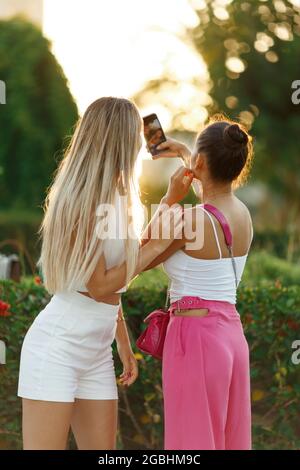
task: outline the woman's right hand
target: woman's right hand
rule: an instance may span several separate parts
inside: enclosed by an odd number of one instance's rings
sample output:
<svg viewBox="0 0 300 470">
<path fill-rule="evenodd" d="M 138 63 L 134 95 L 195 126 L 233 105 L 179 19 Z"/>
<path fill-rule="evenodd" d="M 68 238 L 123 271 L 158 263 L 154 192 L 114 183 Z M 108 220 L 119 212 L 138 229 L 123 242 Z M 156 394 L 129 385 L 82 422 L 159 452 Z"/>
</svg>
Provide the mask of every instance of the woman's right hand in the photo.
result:
<svg viewBox="0 0 300 470">
<path fill-rule="evenodd" d="M 153 160 L 156 160 L 162 158 L 180 158 L 184 161 L 185 165 L 189 167 L 190 161 L 191 152 L 185 144 L 174 139 L 169 138 L 164 142 L 163 142 L 156 147 L 157 150 L 160 150 L 160 152 L 152 156 Z"/>
</svg>

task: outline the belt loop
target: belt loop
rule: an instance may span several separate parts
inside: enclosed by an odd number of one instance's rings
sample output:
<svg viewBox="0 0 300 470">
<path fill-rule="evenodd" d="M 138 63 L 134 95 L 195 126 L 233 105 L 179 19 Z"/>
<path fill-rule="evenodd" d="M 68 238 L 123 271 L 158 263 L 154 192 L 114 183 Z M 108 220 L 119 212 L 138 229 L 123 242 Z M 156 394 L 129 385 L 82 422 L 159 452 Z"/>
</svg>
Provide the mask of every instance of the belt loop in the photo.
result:
<svg viewBox="0 0 300 470">
<path fill-rule="evenodd" d="M 179 304 L 180 300 L 177 300 L 177 309 L 180 313 L 181 309 L 180 308 L 180 302 Z"/>
</svg>

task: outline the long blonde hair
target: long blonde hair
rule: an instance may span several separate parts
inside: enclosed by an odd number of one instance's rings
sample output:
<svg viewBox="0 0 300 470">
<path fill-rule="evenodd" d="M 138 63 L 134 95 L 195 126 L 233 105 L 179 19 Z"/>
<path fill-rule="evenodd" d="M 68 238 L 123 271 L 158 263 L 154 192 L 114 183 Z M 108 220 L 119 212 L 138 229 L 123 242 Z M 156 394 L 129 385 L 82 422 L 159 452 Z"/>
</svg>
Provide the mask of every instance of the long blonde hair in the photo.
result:
<svg viewBox="0 0 300 470">
<path fill-rule="evenodd" d="M 137 158 L 142 142 L 141 138 L 142 120 L 135 104 L 125 98 L 103 97 L 95 101 L 88 107 L 83 116 L 78 122 L 69 146 L 57 169 L 53 182 L 48 191 L 44 205 L 44 217 L 38 233 L 42 241 L 41 254 L 37 264 L 41 271 L 45 287 L 50 294 L 65 290 L 76 290 L 78 285 L 86 284 L 92 274 L 103 251 L 101 235 L 96 229 L 96 210 L 99 204 L 113 204 L 117 187 L 127 196 L 128 213 L 124 215 L 128 227 L 138 223 L 135 217 L 136 209 L 141 208 L 135 168 Z M 139 246 L 138 239 L 130 236 L 125 239 L 125 258 L 127 269 L 127 282 L 132 275 L 136 264 Z"/>
</svg>

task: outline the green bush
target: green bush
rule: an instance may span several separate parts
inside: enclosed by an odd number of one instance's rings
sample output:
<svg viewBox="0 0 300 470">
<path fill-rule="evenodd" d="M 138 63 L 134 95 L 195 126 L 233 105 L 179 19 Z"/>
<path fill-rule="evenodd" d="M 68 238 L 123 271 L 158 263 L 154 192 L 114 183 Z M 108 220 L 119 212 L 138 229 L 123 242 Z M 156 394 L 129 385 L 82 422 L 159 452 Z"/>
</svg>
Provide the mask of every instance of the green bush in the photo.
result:
<svg viewBox="0 0 300 470">
<path fill-rule="evenodd" d="M 37 237 L 37 233 L 42 219 L 42 211 L 28 211 L 6 210 L 4 211 L 0 211 L 0 231 L 1 235 L 0 244 L 0 252 L 6 254 L 15 253 L 19 254 L 22 265 L 22 272 L 33 274 L 33 269 L 36 269 L 35 264 L 38 258 L 40 251 L 40 243 Z M 24 249 L 26 249 L 26 256 L 24 253 Z M 30 263 L 28 260 L 29 257 Z"/>
<path fill-rule="evenodd" d="M 291 362 L 293 340 L 300 339 L 300 286 L 284 287 L 277 280 L 272 286 L 240 287 L 238 299 L 238 307 L 251 351 L 252 400 L 253 424 L 253 448 L 258 449 L 297 449 L 300 445 L 300 435 L 298 406 L 300 397 L 300 367 Z M 21 417 L 20 400 L 16 396 L 19 356 L 21 344 L 25 333 L 35 316 L 49 300 L 49 296 L 41 286 L 29 278 L 18 284 L 8 281 L 2 281 L 2 292 L 0 298 L 10 304 L 10 316 L 0 318 L 0 336 L 7 344 L 7 365 L 2 367 L 0 378 L 0 447 L 5 448 L 21 448 Z M 127 449 L 162 448 L 163 415 L 161 381 L 161 365 L 159 361 L 143 355 L 136 351 L 136 356 L 139 361 L 140 371 L 139 378 L 135 385 L 126 390 L 120 388 L 120 429 L 118 439 L 118 447 Z M 122 299 L 133 342 L 141 331 L 142 320 L 150 311 L 164 303 L 166 283 L 163 273 L 159 269 L 145 274 L 134 282 Z M 116 355 L 117 375 L 122 371 Z"/>
<path fill-rule="evenodd" d="M 32 208 L 38 210 L 44 199 L 45 191 L 51 180 L 60 158 L 61 149 L 66 146 L 69 139 L 69 135 L 78 117 L 77 107 L 68 87 L 68 83 L 63 71 L 52 52 L 50 43 L 36 26 L 20 17 L 16 17 L 12 19 L 0 21 L 0 78 L 6 83 L 8 103 L 0 114 L 1 141 L 0 152 L 0 178 L 1 208 L 13 208 L 17 209 Z"/>
<path fill-rule="evenodd" d="M 262 229 L 255 229 L 254 233 L 254 237 L 252 247 L 256 250 L 264 250 L 271 254 L 275 255 L 280 258 L 285 259 L 296 262 L 300 260 L 300 234 L 299 230 L 294 230 L 291 228 L 287 228 L 284 230 L 277 230 L 266 227 Z"/>
<path fill-rule="evenodd" d="M 273 283 L 277 280 L 278 281 L 285 285 L 300 285 L 300 265 L 289 263 L 288 261 L 279 258 L 265 251 L 254 251 L 249 255 L 241 283 L 242 282 L 243 285 L 254 286 L 259 282 L 260 285 L 264 284 Z"/>
</svg>

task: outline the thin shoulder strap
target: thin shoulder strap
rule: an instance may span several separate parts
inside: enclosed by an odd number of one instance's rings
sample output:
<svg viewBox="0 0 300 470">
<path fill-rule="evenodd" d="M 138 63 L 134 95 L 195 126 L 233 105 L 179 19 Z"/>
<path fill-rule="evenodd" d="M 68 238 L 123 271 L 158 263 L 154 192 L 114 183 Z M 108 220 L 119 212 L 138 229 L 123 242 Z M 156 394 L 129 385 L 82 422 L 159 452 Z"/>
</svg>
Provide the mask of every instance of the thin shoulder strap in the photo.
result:
<svg viewBox="0 0 300 470">
<path fill-rule="evenodd" d="M 237 272 L 236 263 L 233 255 L 232 248 L 232 234 L 227 220 L 222 212 L 214 206 L 210 204 L 203 204 L 204 209 L 205 208 L 214 215 L 219 222 L 223 230 L 224 236 L 226 243 L 231 259 L 235 278 L 236 289 L 238 286 Z"/>
<path fill-rule="evenodd" d="M 199 204 L 198 207 L 200 207 L 208 216 L 211 222 L 213 229 L 216 241 L 218 248 L 220 258 L 222 258 L 222 253 L 218 237 L 216 229 L 215 223 L 211 215 L 205 208 L 203 205 Z"/>
<path fill-rule="evenodd" d="M 227 246 L 232 246 L 232 234 L 227 220 L 221 211 L 214 206 L 210 204 L 204 204 L 204 208 L 206 209 L 214 215 L 221 225 L 223 230 L 225 239 Z"/>
</svg>

